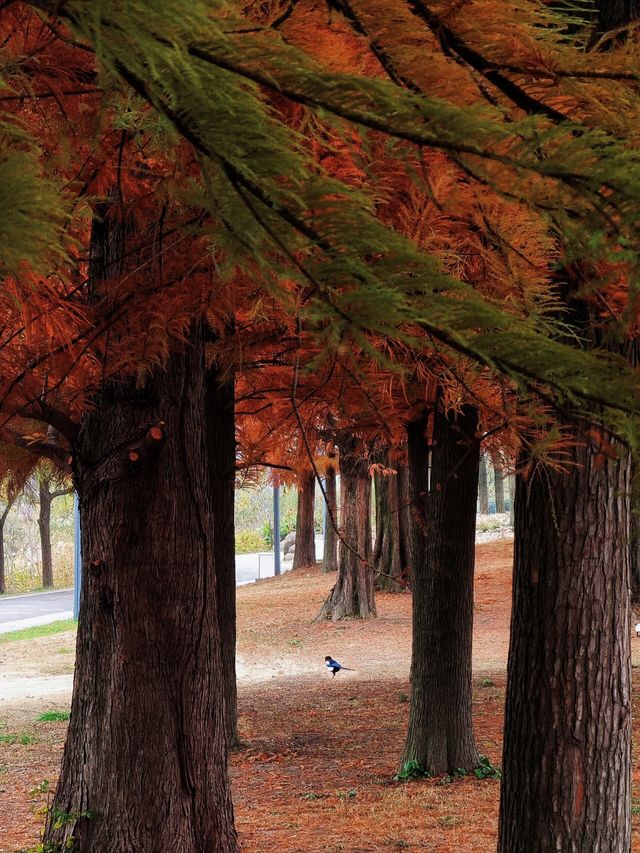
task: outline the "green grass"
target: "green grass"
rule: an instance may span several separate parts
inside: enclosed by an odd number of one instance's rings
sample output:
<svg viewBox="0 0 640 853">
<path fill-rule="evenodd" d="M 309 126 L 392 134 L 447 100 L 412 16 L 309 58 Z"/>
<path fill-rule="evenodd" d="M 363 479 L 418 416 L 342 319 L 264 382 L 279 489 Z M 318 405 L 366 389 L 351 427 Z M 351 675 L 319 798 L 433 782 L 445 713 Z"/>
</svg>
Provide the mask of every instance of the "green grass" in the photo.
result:
<svg viewBox="0 0 640 853">
<path fill-rule="evenodd" d="M 21 745 L 29 745 L 36 742 L 36 738 L 30 735 L 24 734 L 19 735 L 3 734 L 0 737 L 0 744 L 12 745 L 17 743 Z"/>
<path fill-rule="evenodd" d="M 68 721 L 70 717 L 70 711 L 59 711 L 51 710 L 43 713 L 36 719 L 39 721 L 51 722 L 58 721 Z"/>
<path fill-rule="evenodd" d="M 39 626 L 36 626 L 0 634 L 0 644 L 16 641 L 27 640 L 43 636 L 47 636 L 66 631 L 75 630 L 77 623 L 73 618 L 66 620 L 62 620 Z"/>
</svg>

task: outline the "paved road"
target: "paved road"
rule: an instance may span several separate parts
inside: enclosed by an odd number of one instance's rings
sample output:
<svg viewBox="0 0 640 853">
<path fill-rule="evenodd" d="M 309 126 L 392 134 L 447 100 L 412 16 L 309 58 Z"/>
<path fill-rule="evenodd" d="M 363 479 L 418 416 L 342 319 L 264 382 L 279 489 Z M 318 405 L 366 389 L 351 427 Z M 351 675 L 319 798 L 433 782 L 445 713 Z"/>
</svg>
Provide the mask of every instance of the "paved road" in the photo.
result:
<svg viewBox="0 0 640 853">
<path fill-rule="evenodd" d="M 0 597 L 0 633 L 71 618 L 73 614 L 73 589 Z M 257 579 L 273 576 L 274 559 L 273 552 L 268 553 L 236 555 L 236 585 L 242 585 L 253 582 Z M 316 553 L 319 557 L 322 553 L 322 537 L 316 537 Z M 285 571 L 291 567 L 291 561 L 281 561 L 282 570 Z"/>
</svg>

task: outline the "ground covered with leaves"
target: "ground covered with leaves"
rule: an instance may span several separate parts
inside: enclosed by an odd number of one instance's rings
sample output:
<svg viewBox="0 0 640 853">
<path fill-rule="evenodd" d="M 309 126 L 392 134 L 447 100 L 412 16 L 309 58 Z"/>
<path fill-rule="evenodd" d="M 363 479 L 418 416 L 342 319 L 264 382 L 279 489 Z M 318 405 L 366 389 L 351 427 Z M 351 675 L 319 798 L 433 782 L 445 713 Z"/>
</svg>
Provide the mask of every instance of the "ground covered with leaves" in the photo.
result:
<svg viewBox="0 0 640 853">
<path fill-rule="evenodd" d="M 454 851 L 495 851 L 499 784 L 494 778 L 479 779 L 473 774 L 408 782 L 395 780 L 408 714 L 411 596 L 378 595 L 378 619 L 337 624 L 312 622 L 333 580 L 316 568 L 294 572 L 238 589 L 239 635 L 240 732 L 245 746 L 231 756 L 236 822 L 245 853 L 273 851 L 365 853 L 406 849 L 450 853 Z M 25 669 L 35 680 L 32 694 L 0 702 L 0 853 L 11 853 L 37 843 L 50 788 L 54 785 L 66 727 L 65 719 L 38 719 L 48 711 L 67 712 L 69 697 L 56 680 L 67 667 L 71 633 L 0 645 L 0 675 Z M 510 599 L 511 542 L 494 542 L 478 547 L 474 644 L 474 722 L 479 749 L 493 765 L 500 762 Z M 640 848 L 640 772 L 634 770 L 634 847 Z M 354 669 L 332 679 L 323 666 L 326 653 Z M 640 663 L 640 645 L 634 640 L 634 667 Z M 634 696 L 640 686 L 638 669 L 634 669 Z M 635 743 L 640 744 L 640 724 L 634 724 Z M 51 690 L 47 695 L 41 684 L 51 678 Z M 634 768 L 638 767 L 638 747 L 634 751 Z"/>
</svg>

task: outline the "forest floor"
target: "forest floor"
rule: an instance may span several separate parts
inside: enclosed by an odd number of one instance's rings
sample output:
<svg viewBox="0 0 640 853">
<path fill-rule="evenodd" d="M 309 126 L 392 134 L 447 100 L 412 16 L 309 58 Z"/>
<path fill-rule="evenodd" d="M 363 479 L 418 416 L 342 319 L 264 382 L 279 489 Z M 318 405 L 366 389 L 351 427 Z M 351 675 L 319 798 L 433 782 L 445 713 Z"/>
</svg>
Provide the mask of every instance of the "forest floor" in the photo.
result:
<svg viewBox="0 0 640 853">
<path fill-rule="evenodd" d="M 299 570 L 238 589 L 239 640 L 238 649 L 240 732 L 245 746 L 230 757 L 237 829 L 244 853 L 266 853 L 271 851 L 368 853 L 406 849 L 450 853 L 496 850 L 499 783 L 494 780 L 436 778 L 408 783 L 394 781 L 408 720 L 411 596 L 382 594 L 377 597 L 378 619 L 317 624 L 312 621 L 331 586 L 332 578 L 315 569 Z M 69 710 L 69 673 L 73 665 L 73 636 L 72 632 L 0 646 L 0 677 L 26 677 L 34 687 L 0 701 L 0 853 L 11 853 L 37 844 L 47 799 L 45 779 L 54 785 L 66 727 L 65 720 L 39 721 L 42 712 Z M 474 724 L 479 749 L 495 765 L 500 763 L 509 618 L 512 543 L 505 540 L 478 545 L 474 639 Z M 634 849 L 640 850 L 640 724 L 635 723 L 633 817 Z M 327 653 L 355 670 L 331 678 L 323 665 Z M 640 642 L 633 638 L 634 698 L 640 686 Z"/>
</svg>

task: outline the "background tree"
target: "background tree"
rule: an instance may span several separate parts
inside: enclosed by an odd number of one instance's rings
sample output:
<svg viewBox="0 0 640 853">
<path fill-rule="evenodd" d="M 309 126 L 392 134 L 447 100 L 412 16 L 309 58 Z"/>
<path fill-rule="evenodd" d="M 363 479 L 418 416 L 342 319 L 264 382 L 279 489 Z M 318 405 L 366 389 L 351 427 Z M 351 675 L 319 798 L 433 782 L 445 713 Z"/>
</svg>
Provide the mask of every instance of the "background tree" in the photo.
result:
<svg viewBox="0 0 640 853">
<path fill-rule="evenodd" d="M 294 556 L 292 567 L 294 569 L 304 566 L 314 566 L 316 558 L 315 551 L 315 530 L 314 515 L 316 478 L 313 471 L 302 471 L 298 473 L 297 482 L 298 498 L 297 502 L 296 533 Z"/>
<path fill-rule="evenodd" d="M 38 495 L 39 503 L 38 526 L 40 536 L 42 571 L 42 584 L 45 589 L 54 587 L 53 564 L 51 542 L 51 505 L 54 499 L 70 493 L 74 490 L 68 486 L 60 485 L 50 473 L 42 469 L 38 474 Z"/>
</svg>

